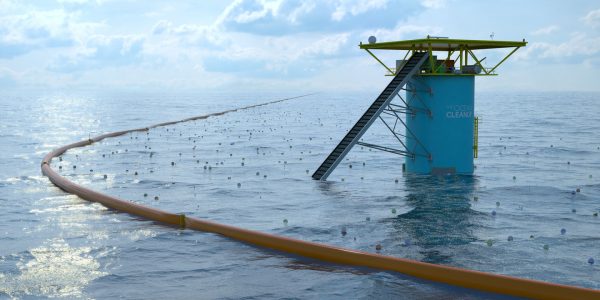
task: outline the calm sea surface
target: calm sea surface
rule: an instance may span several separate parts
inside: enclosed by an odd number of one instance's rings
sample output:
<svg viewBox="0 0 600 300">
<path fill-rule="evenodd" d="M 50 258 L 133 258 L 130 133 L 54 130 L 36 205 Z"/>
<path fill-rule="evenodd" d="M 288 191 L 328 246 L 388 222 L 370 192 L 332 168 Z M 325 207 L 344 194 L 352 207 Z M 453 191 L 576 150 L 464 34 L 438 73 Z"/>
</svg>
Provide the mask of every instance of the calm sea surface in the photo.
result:
<svg viewBox="0 0 600 300">
<path fill-rule="evenodd" d="M 479 152 L 474 176 L 425 177 L 402 174 L 402 157 L 355 147 L 326 183 L 312 181 L 310 175 L 374 99 L 376 93 L 320 94 L 195 121 L 122 136 L 71 151 L 53 161 L 53 167 L 69 179 L 102 192 L 163 209 L 251 229 L 371 252 L 381 243 L 382 254 L 502 274 L 600 289 L 600 217 L 593 216 L 600 211 L 600 93 L 477 93 L 475 114 L 480 117 Z M 482 299 L 492 295 L 420 280 L 395 273 L 333 265 L 247 245 L 213 234 L 171 228 L 111 210 L 60 191 L 40 174 L 41 157 L 56 147 L 111 131 L 135 128 L 302 94 L 298 93 L 230 93 L 164 94 L 82 92 L 78 93 L 0 94 L 0 298 L 63 298 L 200 299 L 278 299 L 282 298 L 379 299 Z M 398 147 L 382 125 L 375 125 L 363 140 Z"/>
</svg>

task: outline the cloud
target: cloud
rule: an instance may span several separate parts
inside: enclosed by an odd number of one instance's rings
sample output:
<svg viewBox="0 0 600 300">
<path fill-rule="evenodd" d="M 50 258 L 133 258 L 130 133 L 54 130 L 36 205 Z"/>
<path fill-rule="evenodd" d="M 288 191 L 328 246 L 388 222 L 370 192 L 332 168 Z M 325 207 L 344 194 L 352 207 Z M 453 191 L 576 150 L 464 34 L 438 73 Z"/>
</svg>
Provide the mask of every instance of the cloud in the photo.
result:
<svg viewBox="0 0 600 300">
<path fill-rule="evenodd" d="M 70 26 L 71 15 L 62 10 L 52 10 L 50 11 L 37 11 L 16 15 L 12 15 L 0 17 L 0 58 L 11 58 L 22 55 L 34 50 L 44 48 L 63 47 L 67 47 L 74 44 L 74 36 Z"/>
<path fill-rule="evenodd" d="M 544 27 L 536 30 L 531 33 L 533 35 L 547 35 L 557 31 L 559 28 L 558 26 L 554 25 L 549 25 L 551 26 Z"/>
<path fill-rule="evenodd" d="M 337 21 L 342 21 L 345 17 L 349 15 L 352 17 L 362 14 L 371 10 L 376 10 L 385 8 L 387 4 L 387 0 L 365 0 L 361 1 L 345 1 L 340 3 L 336 6 L 335 11 L 331 14 L 332 20 Z"/>
<path fill-rule="evenodd" d="M 427 8 L 437 9 L 445 7 L 446 3 L 446 0 L 422 0 L 420 4 Z"/>
<path fill-rule="evenodd" d="M 600 9 L 595 9 L 597 10 L 590 11 L 587 15 L 583 17 L 584 22 L 588 25 L 594 28 L 595 28 L 600 26 Z"/>
<path fill-rule="evenodd" d="M 171 37 L 179 40 L 179 42 L 192 46 L 199 46 L 216 48 L 217 47 L 223 46 L 230 41 L 226 38 L 226 34 L 222 32 L 214 26 L 209 26 L 190 24 L 186 24 L 175 26 L 170 22 L 166 20 L 161 20 L 153 26 L 151 33 L 156 36 Z"/>
<path fill-rule="evenodd" d="M 423 26 L 407 24 L 400 24 L 390 29 L 382 28 L 371 31 L 365 31 L 361 33 L 360 38 L 361 41 L 367 41 L 368 37 L 372 35 L 376 37 L 378 41 L 389 41 L 406 39 L 416 37 L 414 36 L 419 36 L 423 38 L 428 34 L 433 35 L 437 35 L 442 32 L 442 28 L 435 26 Z"/>
<path fill-rule="evenodd" d="M 348 45 L 351 34 L 347 33 L 323 35 L 316 37 L 312 35 L 303 35 L 272 37 L 262 37 L 255 40 L 256 44 L 252 46 L 234 45 L 226 50 L 205 56 L 202 63 L 206 71 L 213 72 L 228 72 L 248 74 L 255 76 L 275 78 L 279 76 L 294 77 L 304 77 L 315 73 L 320 64 L 324 64 L 329 59 L 336 60 L 348 56 L 348 50 L 356 50 L 356 45 Z"/>
<path fill-rule="evenodd" d="M 47 69 L 54 72 L 73 72 L 117 66 L 130 65 L 141 62 L 144 38 L 136 36 L 114 36 L 96 35 L 89 38 L 83 47 L 79 48 L 74 54 L 69 56 L 65 55 L 58 57 Z"/>
<path fill-rule="evenodd" d="M 589 36 L 583 33 L 574 33 L 569 40 L 557 44 L 544 42 L 538 42 L 529 44 L 525 49 L 516 53 L 515 57 L 520 60 L 542 60 L 547 63 L 550 59 L 555 63 L 580 63 L 587 60 L 590 61 L 594 61 L 594 58 L 600 55 L 600 37 Z"/>
<path fill-rule="evenodd" d="M 222 13 L 217 22 L 217 26 L 230 31 L 250 33 L 260 35 L 286 35 L 310 32 L 323 32 L 328 33 L 394 26 L 399 20 L 399 16 L 409 17 L 413 13 L 420 11 L 421 7 L 417 4 L 397 1 L 378 0 L 374 1 L 360 0 L 349 1 L 281 0 L 270 1 L 264 0 L 236 0 Z"/>
</svg>

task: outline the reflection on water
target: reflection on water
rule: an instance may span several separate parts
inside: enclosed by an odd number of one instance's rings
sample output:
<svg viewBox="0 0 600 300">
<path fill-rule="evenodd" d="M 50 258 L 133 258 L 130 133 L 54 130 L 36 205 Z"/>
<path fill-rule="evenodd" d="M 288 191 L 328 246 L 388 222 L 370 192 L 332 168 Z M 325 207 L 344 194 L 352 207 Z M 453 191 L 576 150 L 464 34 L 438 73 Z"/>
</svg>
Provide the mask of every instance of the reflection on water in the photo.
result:
<svg viewBox="0 0 600 300">
<path fill-rule="evenodd" d="M 477 181 L 476 176 L 431 176 L 407 175 L 405 179 L 407 193 L 405 202 L 413 209 L 406 213 L 398 215 L 394 220 L 393 225 L 397 230 L 406 233 L 410 238 L 403 243 L 414 243 L 422 249 L 420 253 L 424 256 L 423 261 L 434 263 L 440 263 L 447 264 L 451 263 L 451 256 L 440 250 L 450 246 L 464 245 L 477 240 L 473 233 L 472 228 L 477 222 L 477 218 L 483 214 L 472 210 L 470 203 Z"/>
<path fill-rule="evenodd" d="M 0 291 L 10 296 L 29 295 L 44 295 L 50 297 L 82 297 L 83 290 L 91 281 L 107 274 L 99 270 L 101 264 L 94 258 L 98 253 L 92 254 L 92 247 L 70 247 L 64 239 L 57 238 L 48 241 L 42 246 L 31 249 L 20 257 L 17 263 L 19 274 L 14 276 L 6 276 L 0 277 Z"/>
</svg>

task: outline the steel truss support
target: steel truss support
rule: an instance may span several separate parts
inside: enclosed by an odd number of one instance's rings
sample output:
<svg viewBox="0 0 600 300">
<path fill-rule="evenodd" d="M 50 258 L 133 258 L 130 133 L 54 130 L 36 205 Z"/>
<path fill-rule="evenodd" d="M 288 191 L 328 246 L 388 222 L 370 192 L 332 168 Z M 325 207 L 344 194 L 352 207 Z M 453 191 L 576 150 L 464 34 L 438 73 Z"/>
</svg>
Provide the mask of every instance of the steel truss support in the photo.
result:
<svg viewBox="0 0 600 300">
<path fill-rule="evenodd" d="M 409 106 L 399 93 L 397 95 L 404 105 L 404 106 L 390 102 L 384 109 L 379 117 L 382 122 L 402 146 L 404 150 L 396 149 L 388 147 L 360 141 L 357 144 L 374 149 L 412 158 L 419 156 L 431 159 L 431 154 L 407 126 L 398 113 L 414 116 L 419 112 L 424 113 L 431 117 L 431 111 L 420 99 L 421 103 L 427 108 L 417 108 Z M 416 152 L 417 149 L 409 149 L 402 138 L 413 138 L 423 151 Z M 394 123 L 392 127 L 381 115 L 388 115 L 394 117 Z M 407 135 L 396 132 L 396 130 L 400 123 L 405 130 Z"/>
</svg>

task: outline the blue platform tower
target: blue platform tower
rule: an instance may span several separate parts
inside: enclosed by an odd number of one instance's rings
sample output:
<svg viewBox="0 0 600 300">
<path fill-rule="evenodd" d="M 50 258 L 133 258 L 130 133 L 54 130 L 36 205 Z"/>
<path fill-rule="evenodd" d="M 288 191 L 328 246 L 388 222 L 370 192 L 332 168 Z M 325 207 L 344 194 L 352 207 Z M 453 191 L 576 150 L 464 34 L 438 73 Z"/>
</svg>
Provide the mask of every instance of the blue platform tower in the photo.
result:
<svg viewBox="0 0 600 300">
<path fill-rule="evenodd" d="M 474 160 L 478 153 L 478 118 L 474 116 L 475 76 L 497 76 L 496 69 L 520 48 L 526 46 L 527 41 L 467 40 L 428 36 L 422 39 L 386 42 L 376 42 L 375 37 L 370 37 L 368 45 L 360 43 L 359 47 L 367 52 L 388 70 L 387 76 L 393 76 L 392 80 L 312 175 L 314 179 L 325 180 L 355 144 L 404 156 L 403 170 L 410 173 L 425 174 L 472 174 L 474 169 Z M 364 141 L 362 136 L 376 120 L 382 121 L 397 141 L 399 147 L 391 147 Z M 404 58 L 396 60 L 396 68 L 391 68 L 371 52 L 374 50 L 394 50 L 405 51 Z M 481 58 L 481 50 L 496 49 L 500 48 L 508 49 L 501 55 L 491 53 L 491 59 Z M 486 63 L 495 58 L 498 62 L 489 66 Z"/>
<path fill-rule="evenodd" d="M 405 145 L 414 155 L 405 156 L 405 170 L 412 173 L 427 174 L 471 174 L 473 170 L 473 162 L 476 148 L 474 131 L 475 127 L 474 108 L 474 76 L 428 76 L 422 75 L 413 77 L 408 83 L 406 95 L 408 109 L 405 111 L 406 124 Z"/>
</svg>

